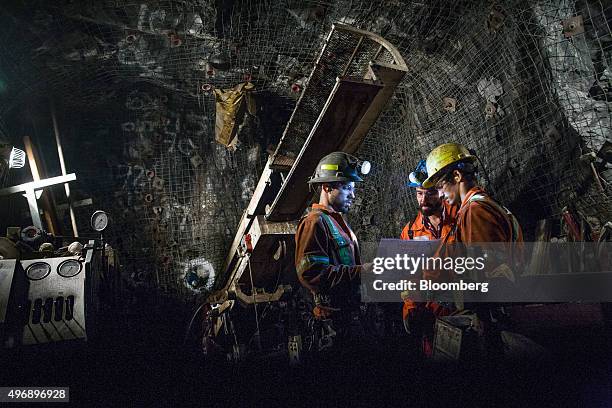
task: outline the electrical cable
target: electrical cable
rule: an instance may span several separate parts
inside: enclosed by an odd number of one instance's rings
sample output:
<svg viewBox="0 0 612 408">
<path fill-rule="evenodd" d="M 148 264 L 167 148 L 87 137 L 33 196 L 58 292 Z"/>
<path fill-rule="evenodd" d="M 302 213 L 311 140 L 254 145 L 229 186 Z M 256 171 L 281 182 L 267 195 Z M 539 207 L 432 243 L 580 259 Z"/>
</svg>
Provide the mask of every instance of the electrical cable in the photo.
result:
<svg viewBox="0 0 612 408">
<path fill-rule="evenodd" d="M 247 344 L 250 345 L 256 334 L 260 333 L 259 332 L 259 325 L 264 318 L 266 313 L 270 306 L 271 302 L 268 302 L 257 322 L 257 327 L 256 331 L 250 338 Z M 279 266 L 277 276 L 277 278 L 273 292 L 275 292 L 278 288 L 283 268 L 283 264 L 282 261 L 283 257 L 281 257 L 281 261 L 279 262 Z M 257 314 L 256 317 L 257 319 Z"/>
<path fill-rule="evenodd" d="M 257 304 L 255 294 L 255 290 L 253 281 L 252 272 L 250 261 L 250 255 L 247 260 L 251 284 L 251 289 L 254 306 L 255 316 L 256 328 L 256 332 L 254 335 L 260 336 L 259 318 L 258 315 Z M 258 347 L 261 348 L 259 342 Z"/>
<path fill-rule="evenodd" d="M 193 315 L 187 328 L 183 342 L 183 345 L 185 345 L 187 341 L 188 336 L 191 330 L 195 318 L 199 312 L 207 303 L 202 303 L 196 310 Z"/>
<path fill-rule="evenodd" d="M 475 152 L 475 151 L 470 149 L 470 153 L 475 156 L 479 164 L 482 171 L 483 176 L 487 184 L 487 190 L 488 194 L 492 197 L 494 197 L 495 193 L 493 186 L 491 182 L 487 171 L 483 163 L 480 158 Z"/>
</svg>

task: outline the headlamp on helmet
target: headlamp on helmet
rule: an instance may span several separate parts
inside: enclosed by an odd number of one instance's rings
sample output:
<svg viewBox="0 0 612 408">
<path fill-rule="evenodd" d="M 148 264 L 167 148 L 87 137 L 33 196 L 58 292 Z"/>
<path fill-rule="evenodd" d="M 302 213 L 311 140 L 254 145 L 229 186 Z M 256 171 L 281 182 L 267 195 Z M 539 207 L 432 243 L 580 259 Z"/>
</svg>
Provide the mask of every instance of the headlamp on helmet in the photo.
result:
<svg viewBox="0 0 612 408">
<path fill-rule="evenodd" d="M 408 186 L 417 188 L 422 186 L 423 181 L 427 180 L 426 160 L 421 159 L 417 165 L 415 171 L 411 172 L 409 176 L 409 181 Z"/>
<path fill-rule="evenodd" d="M 358 171 L 364 175 L 369 173 L 371 166 L 369 162 L 365 161 L 361 161 L 357 158 L 347 153 L 338 151 L 329 154 L 322 158 L 318 164 L 313 175 L 308 182 L 310 184 L 321 183 L 344 182 L 360 182 L 364 180 L 359 176 Z"/>
<path fill-rule="evenodd" d="M 371 163 L 368 161 L 360 161 L 357 166 L 361 174 L 365 175 L 369 174 L 369 173 L 371 169 Z"/>
</svg>

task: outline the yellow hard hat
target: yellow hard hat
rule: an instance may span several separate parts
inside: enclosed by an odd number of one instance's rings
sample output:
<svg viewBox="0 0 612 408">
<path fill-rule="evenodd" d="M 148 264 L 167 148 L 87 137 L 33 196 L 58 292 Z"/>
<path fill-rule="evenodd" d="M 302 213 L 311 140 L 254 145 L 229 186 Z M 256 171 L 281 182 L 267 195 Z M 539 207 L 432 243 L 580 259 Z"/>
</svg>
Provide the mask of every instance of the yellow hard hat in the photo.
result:
<svg viewBox="0 0 612 408">
<path fill-rule="evenodd" d="M 428 156 L 426 162 L 427 173 L 429 177 L 421 184 L 425 188 L 433 188 L 443 174 L 443 170 L 455 163 L 462 161 L 469 161 L 473 162 L 476 160 L 476 156 L 472 155 L 466 147 L 457 143 L 447 143 L 438 146 L 431 151 Z"/>
</svg>

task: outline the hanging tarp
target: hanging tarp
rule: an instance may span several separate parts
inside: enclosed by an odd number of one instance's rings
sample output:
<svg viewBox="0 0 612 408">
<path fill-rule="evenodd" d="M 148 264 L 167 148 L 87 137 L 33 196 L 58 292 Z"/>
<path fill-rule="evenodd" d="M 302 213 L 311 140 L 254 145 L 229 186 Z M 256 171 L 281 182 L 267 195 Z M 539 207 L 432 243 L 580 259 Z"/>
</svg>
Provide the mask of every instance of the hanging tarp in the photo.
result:
<svg viewBox="0 0 612 408">
<path fill-rule="evenodd" d="M 253 115 L 255 114 L 255 101 L 252 93 L 254 86 L 251 82 L 242 83 L 228 90 L 215 89 L 216 110 L 215 133 L 215 140 L 219 143 L 234 150 L 237 142 L 236 133 L 243 120 L 246 111 Z"/>
</svg>

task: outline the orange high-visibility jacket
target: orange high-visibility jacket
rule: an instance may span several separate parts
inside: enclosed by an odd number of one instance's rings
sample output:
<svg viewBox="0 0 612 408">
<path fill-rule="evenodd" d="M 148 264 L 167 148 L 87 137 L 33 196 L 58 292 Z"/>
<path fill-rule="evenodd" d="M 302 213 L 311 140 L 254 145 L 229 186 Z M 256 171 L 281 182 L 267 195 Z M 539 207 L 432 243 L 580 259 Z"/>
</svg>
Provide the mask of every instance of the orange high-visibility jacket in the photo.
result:
<svg viewBox="0 0 612 408">
<path fill-rule="evenodd" d="M 443 238 L 450 233 L 454 226 L 458 208 L 456 205 L 451 205 L 444 201 L 442 203 L 442 213 L 440 225 L 436 228 L 431 224 L 426 216 L 420 211 L 413 222 L 407 224 L 402 231 L 400 238 L 404 240 L 417 239 L 435 240 Z M 417 304 L 413 301 L 409 299 L 404 299 L 402 314 L 403 318 L 406 319 L 410 311 L 416 308 Z M 433 302 L 427 302 L 425 307 L 436 315 L 439 305 Z"/>
<path fill-rule="evenodd" d="M 414 220 L 405 226 L 401 234 L 400 238 L 404 240 L 417 239 L 423 239 L 432 240 L 441 239 L 449 233 L 454 225 L 457 212 L 457 206 L 451 205 L 444 201 L 442 203 L 442 211 L 441 222 L 437 229 L 429 221 L 427 217 L 420 211 Z"/>
<path fill-rule="evenodd" d="M 323 295 L 330 301 L 326 306 L 335 308 L 342 308 L 349 299 L 344 298 L 352 293 L 358 292 L 359 279 L 362 266 L 361 265 L 359 248 L 355 235 L 340 213 L 320 204 L 313 204 L 312 209 L 306 217 L 302 219 L 298 226 L 295 237 L 296 243 L 295 262 L 297 274 L 301 283 L 315 295 Z M 333 237 L 336 232 L 340 235 L 340 239 L 348 248 L 341 250 L 338 246 L 338 239 Z M 333 223 L 330 228 L 328 221 Z"/>
<path fill-rule="evenodd" d="M 507 250 L 509 255 L 513 257 L 513 261 L 520 261 L 522 257 L 523 239 L 522 230 L 515 217 L 506 209 L 495 201 L 480 187 L 474 187 L 468 191 L 462 202 L 456 217 L 456 225 L 445 238 L 438 254 L 450 255 L 447 250 L 453 245 L 446 245 L 459 242 L 463 244 L 497 242 L 505 242 L 509 244 Z M 441 271 L 425 271 L 423 275 L 426 279 L 439 280 Z"/>
</svg>

